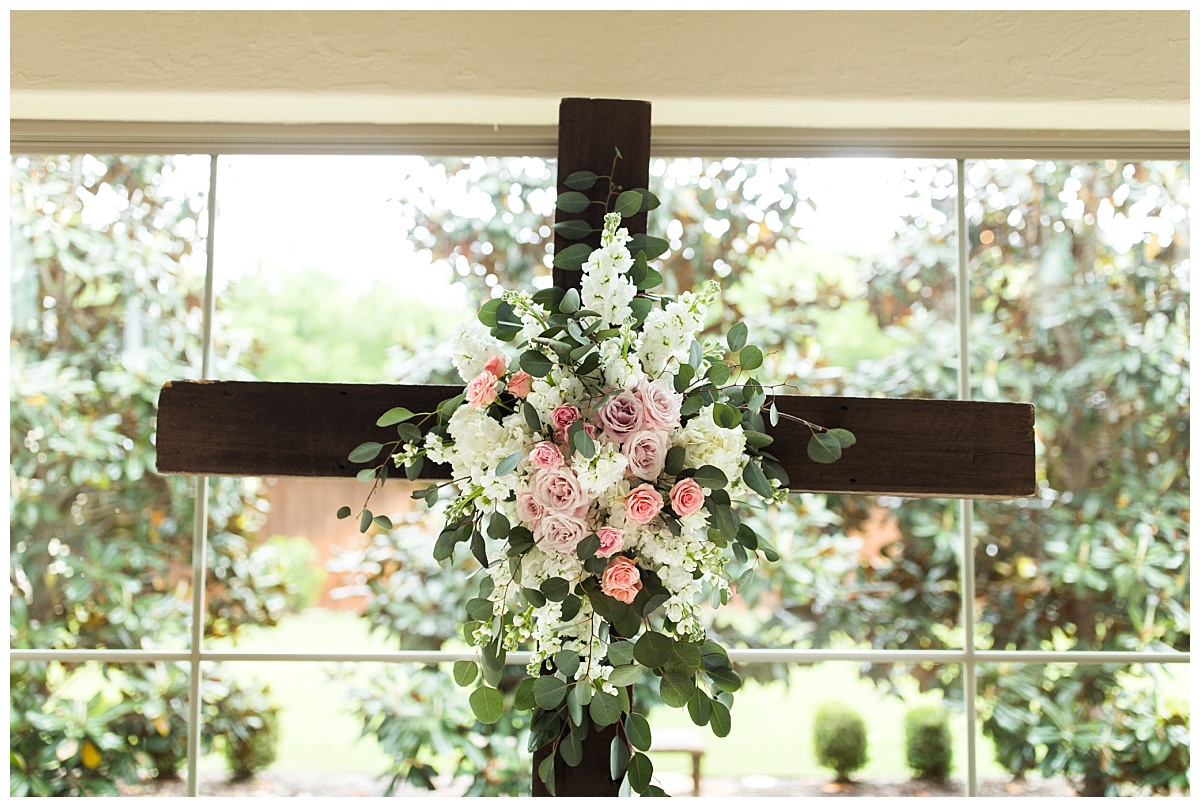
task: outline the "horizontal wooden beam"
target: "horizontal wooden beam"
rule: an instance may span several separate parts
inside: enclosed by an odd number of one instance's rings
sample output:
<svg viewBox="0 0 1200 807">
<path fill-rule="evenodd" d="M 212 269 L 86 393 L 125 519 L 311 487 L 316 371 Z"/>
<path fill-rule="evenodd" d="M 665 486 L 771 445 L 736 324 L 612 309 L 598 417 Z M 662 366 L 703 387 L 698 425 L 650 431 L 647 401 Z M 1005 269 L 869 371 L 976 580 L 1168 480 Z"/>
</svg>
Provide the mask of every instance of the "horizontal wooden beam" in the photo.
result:
<svg viewBox="0 0 1200 807">
<path fill-rule="evenodd" d="M 1032 496 L 1036 492 L 1032 405 L 1026 404 L 944 400 L 778 396 L 778 409 L 829 428 L 848 428 L 859 440 L 835 463 L 823 466 L 807 459 L 808 428 L 785 419 L 769 431 L 776 440 L 770 448 L 790 474 L 793 491 L 931 497 L 1000 499 Z M 395 430 L 373 426 L 380 413 L 400 404 L 418 412 L 433 411 L 438 403 L 461 392 L 462 386 L 288 383 L 278 382 L 178 381 L 165 384 L 160 395 L 157 434 L 158 470 L 163 473 L 223 476 L 352 477 L 362 468 L 346 460 L 349 453 L 360 442 L 394 440 Z M 448 478 L 448 468 L 427 464 L 428 478 Z"/>
</svg>

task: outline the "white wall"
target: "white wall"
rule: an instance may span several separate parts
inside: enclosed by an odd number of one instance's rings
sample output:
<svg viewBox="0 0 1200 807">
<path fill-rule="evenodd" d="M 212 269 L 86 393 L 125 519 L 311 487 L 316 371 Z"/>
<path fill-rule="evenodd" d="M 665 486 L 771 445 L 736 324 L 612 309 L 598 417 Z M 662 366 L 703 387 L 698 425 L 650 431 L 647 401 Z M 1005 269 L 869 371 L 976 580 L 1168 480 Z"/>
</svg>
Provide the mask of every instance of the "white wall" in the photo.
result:
<svg viewBox="0 0 1200 807">
<path fill-rule="evenodd" d="M 206 121 L 262 123 L 418 123 L 553 124 L 563 96 L 638 98 L 652 101 L 655 124 L 828 127 L 941 127 L 1187 130 L 1189 88 L 1189 16 L 1187 11 L 1136 12 L 834 11 L 601 12 L 483 11 L 419 12 L 15 11 L 11 13 L 11 114 L 14 119 Z"/>
</svg>

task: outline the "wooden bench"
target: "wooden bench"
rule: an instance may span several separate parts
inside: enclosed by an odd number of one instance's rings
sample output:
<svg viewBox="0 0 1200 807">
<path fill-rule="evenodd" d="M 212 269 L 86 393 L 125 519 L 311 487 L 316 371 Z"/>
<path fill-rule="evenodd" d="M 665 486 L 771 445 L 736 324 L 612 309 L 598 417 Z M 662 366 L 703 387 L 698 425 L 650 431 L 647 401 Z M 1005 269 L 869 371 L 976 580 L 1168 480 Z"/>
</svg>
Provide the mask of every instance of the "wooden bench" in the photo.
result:
<svg viewBox="0 0 1200 807">
<path fill-rule="evenodd" d="M 692 760 L 693 796 L 699 797 L 701 790 L 701 762 L 706 749 L 703 736 L 699 732 L 686 728 L 679 729 L 655 728 L 652 735 L 651 753 L 686 753 L 691 755 Z"/>
</svg>

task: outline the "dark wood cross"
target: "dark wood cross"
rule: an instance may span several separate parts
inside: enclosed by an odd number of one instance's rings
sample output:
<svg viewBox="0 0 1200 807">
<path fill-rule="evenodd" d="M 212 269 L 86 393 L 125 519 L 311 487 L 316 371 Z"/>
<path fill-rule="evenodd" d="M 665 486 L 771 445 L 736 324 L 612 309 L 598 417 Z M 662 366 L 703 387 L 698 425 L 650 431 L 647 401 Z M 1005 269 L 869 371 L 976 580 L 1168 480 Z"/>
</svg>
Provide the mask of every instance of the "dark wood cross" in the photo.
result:
<svg viewBox="0 0 1200 807">
<path fill-rule="evenodd" d="M 807 456 L 808 429 L 783 417 L 769 432 L 775 438 L 771 449 L 790 475 L 792 491 L 925 497 L 1000 499 L 1030 496 L 1035 493 L 1033 407 L 1029 404 L 910 399 L 781 396 L 776 397 L 778 410 L 830 428 L 847 428 L 857 436 L 857 444 L 832 465 L 815 464 Z M 165 384 L 159 399 L 156 464 L 160 473 L 225 476 L 351 477 L 360 469 L 345 458 L 360 442 L 394 440 L 393 432 L 373 425 L 382 412 L 401 405 L 418 412 L 433 411 L 438 403 L 461 392 L 461 386 L 182 381 Z M 602 171 L 611 165 L 615 146 L 621 151 L 613 181 L 626 188 L 649 187 L 650 103 L 640 101 L 564 99 L 560 106 L 558 149 L 558 193 L 566 192 L 565 177 L 578 170 Z M 617 795 L 618 784 L 609 778 L 609 747 L 615 726 L 589 736 L 579 767 L 556 766 L 556 793 L 561 796 Z M 564 288 L 580 284 L 580 273 L 554 269 L 554 284 Z M 622 221 L 631 234 L 646 232 L 646 213 Z M 597 231 L 602 227 L 603 210 L 593 206 L 584 216 Z M 449 468 L 426 463 L 428 478 L 449 478 Z M 534 795 L 549 795 L 535 774 Z M 572 243 L 556 235 L 555 252 Z M 589 244 L 599 247 L 598 231 Z"/>
</svg>

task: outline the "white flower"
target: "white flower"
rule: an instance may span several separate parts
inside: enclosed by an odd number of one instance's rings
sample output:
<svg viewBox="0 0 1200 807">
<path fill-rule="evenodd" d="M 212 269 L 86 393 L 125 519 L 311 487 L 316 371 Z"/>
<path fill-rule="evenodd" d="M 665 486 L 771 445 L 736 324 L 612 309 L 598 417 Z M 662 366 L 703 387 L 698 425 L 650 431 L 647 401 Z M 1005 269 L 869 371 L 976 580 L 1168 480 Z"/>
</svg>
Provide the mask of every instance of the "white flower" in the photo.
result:
<svg viewBox="0 0 1200 807">
<path fill-rule="evenodd" d="M 489 358 L 494 355 L 506 356 L 505 344 L 490 335 L 490 331 L 475 318 L 456 324 L 448 340 L 452 351 L 452 360 L 464 382 L 468 382 L 480 374 Z"/>
</svg>

